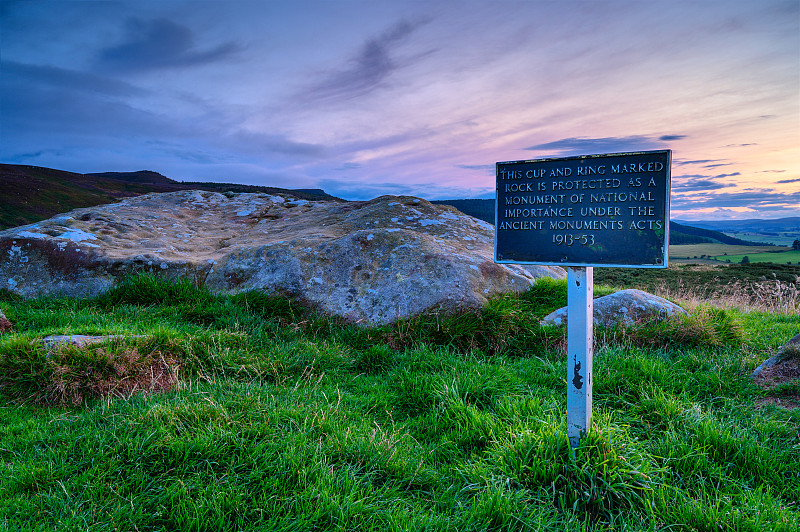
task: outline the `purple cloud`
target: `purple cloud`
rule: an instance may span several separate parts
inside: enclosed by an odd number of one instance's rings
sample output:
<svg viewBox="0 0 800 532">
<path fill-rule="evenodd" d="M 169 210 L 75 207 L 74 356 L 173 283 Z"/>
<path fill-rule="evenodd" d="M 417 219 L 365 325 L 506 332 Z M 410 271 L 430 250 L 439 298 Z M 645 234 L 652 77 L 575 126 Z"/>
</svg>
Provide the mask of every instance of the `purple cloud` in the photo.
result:
<svg viewBox="0 0 800 532">
<path fill-rule="evenodd" d="M 395 49 L 423 23 L 402 21 L 394 25 L 381 35 L 368 39 L 363 45 L 355 56 L 348 60 L 347 65 L 341 69 L 330 72 L 301 95 L 301 99 L 328 100 L 348 100 L 368 94 L 377 88 L 394 72 L 401 67 L 394 58 Z"/>
<path fill-rule="evenodd" d="M 605 153 L 650 150 L 664 147 L 661 141 L 645 135 L 632 135 L 634 136 L 593 138 L 577 137 L 571 137 L 527 147 L 522 149 L 532 151 L 543 151 L 561 155 L 573 155 L 595 153 Z"/>
<path fill-rule="evenodd" d="M 165 68 L 196 66 L 220 61 L 229 57 L 242 49 L 235 42 L 227 42 L 206 50 L 195 49 L 194 36 L 190 29 L 166 19 L 143 20 L 135 18 L 128 21 L 126 39 L 121 44 L 101 50 L 97 59 L 98 65 L 102 70 L 119 71 L 138 71 Z"/>
</svg>

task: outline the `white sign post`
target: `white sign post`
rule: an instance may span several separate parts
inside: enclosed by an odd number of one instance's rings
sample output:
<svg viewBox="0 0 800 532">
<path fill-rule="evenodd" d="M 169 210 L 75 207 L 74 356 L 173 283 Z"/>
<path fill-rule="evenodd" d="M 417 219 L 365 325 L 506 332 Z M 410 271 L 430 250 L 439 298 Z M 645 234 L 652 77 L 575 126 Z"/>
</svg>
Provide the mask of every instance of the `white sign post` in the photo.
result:
<svg viewBox="0 0 800 532">
<path fill-rule="evenodd" d="M 593 374 L 593 267 L 666 268 L 668 260 L 671 150 L 607 154 L 502 162 L 496 164 L 495 243 L 495 262 L 503 264 L 558 265 L 568 268 L 567 351 L 567 434 L 573 450 L 591 429 Z"/>
<path fill-rule="evenodd" d="M 581 437 L 587 434 L 591 426 L 593 377 L 592 376 L 593 352 L 593 267 L 569 267 L 567 271 L 568 279 L 567 352 L 568 356 L 567 371 L 567 433 L 572 448 L 577 448 Z"/>
</svg>

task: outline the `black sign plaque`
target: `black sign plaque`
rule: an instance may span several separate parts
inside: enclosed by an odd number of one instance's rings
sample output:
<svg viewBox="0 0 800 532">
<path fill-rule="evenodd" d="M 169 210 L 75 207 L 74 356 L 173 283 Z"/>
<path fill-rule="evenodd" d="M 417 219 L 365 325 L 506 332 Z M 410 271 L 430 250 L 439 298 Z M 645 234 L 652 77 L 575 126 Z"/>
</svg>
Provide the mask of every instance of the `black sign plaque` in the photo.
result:
<svg viewBox="0 0 800 532">
<path fill-rule="evenodd" d="M 573 266 L 608 266 L 654 268 L 667 268 L 668 254 L 670 178 L 671 150 L 660 150 L 506 162 L 496 163 L 495 262 Z"/>
</svg>

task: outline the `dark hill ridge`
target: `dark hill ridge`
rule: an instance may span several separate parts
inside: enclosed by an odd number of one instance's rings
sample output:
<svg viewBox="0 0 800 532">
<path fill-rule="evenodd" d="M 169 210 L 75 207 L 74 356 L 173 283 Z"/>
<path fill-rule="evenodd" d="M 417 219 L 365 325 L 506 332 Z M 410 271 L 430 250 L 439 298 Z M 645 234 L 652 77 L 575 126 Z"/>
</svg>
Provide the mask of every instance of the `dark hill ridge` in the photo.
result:
<svg viewBox="0 0 800 532">
<path fill-rule="evenodd" d="M 719 243 L 750 246 L 771 245 L 738 239 L 713 230 L 697 228 L 679 224 L 670 221 L 670 245 L 709 243 Z M 459 199 L 457 200 L 444 200 L 432 201 L 432 203 L 450 205 L 465 213 L 493 224 L 495 220 L 495 199 Z"/>
<path fill-rule="evenodd" d="M 178 184 L 178 182 L 168 178 L 157 172 L 144 170 L 133 172 L 115 172 L 93 173 L 88 173 L 83 175 L 91 176 L 103 179 L 109 179 L 131 183 L 152 184 L 164 185 L 173 184 Z"/>
<path fill-rule="evenodd" d="M 321 191 L 313 190 L 293 190 L 281 188 L 231 184 L 227 183 L 179 182 L 152 171 L 87 173 L 83 174 L 42 167 L 22 165 L 0 164 L 0 230 L 36 222 L 73 209 L 112 203 L 124 198 L 155 192 L 173 192 L 183 190 L 197 189 L 218 192 L 259 192 L 277 195 L 286 195 L 309 200 L 339 200 Z"/>
</svg>

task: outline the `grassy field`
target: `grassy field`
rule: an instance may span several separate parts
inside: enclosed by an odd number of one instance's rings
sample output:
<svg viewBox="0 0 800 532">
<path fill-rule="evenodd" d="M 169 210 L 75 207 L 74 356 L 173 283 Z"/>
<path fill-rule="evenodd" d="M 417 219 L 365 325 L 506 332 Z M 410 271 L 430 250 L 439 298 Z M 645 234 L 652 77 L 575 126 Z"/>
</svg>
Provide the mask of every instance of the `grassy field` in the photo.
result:
<svg viewBox="0 0 800 532">
<path fill-rule="evenodd" d="M 733 255 L 728 255 L 723 259 L 739 263 L 742 261 L 744 256 L 747 256 L 749 261 L 752 263 L 790 263 L 797 264 L 800 260 L 800 250 L 789 250 L 778 253 L 745 253 Z M 724 257 L 717 257 L 717 259 L 721 259 Z"/>
<path fill-rule="evenodd" d="M 797 232 L 784 232 L 773 234 L 742 232 L 727 232 L 723 234 L 733 237 L 754 242 L 759 242 L 771 244 L 779 246 L 791 247 L 794 240 L 800 238 L 800 234 Z"/>
<path fill-rule="evenodd" d="M 766 246 L 739 246 L 723 244 L 694 244 L 690 245 L 680 245 L 670 246 L 669 251 L 670 259 L 685 263 L 685 259 L 698 259 L 712 262 L 716 261 L 721 262 L 740 263 L 744 256 L 748 256 L 749 262 L 760 263 L 791 264 L 800 261 L 800 251 L 789 248 L 781 248 L 776 252 L 776 247 Z"/>
<path fill-rule="evenodd" d="M 777 249 L 771 246 L 742 246 L 723 244 L 704 243 L 703 244 L 674 245 L 669 247 L 669 254 L 670 258 L 698 258 L 702 256 L 711 257 L 717 257 L 724 261 L 728 257 L 724 255 L 766 253 Z"/>
<path fill-rule="evenodd" d="M 800 396 L 796 380 L 765 392 L 751 383 L 746 375 L 800 330 L 800 297 L 778 278 L 762 282 L 756 266 L 738 269 L 742 283 L 762 283 L 763 295 L 745 306 L 726 298 L 727 310 L 696 304 L 680 319 L 596 332 L 593 429 L 573 454 L 566 439 L 564 332 L 539 326 L 539 318 L 566 303 L 566 283 L 543 280 L 524 295 L 496 298 L 485 310 L 453 316 L 430 314 L 390 326 L 363 329 L 320 316 L 291 300 L 252 293 L 221 297 L 189 284 L 166 284 L 147 277 L 133 278 L 101 298 L 19 300 L 5 293 L 0 306 L 16 329 L 0 337 L 0 530 L 410 530 L 453 531 L 520 530 L 799 530 L 800 521 L 800 409 L 785 409 L 774 403 Z M 659 273 L 672 279 L 661 287 L 678 293 L 692 274 L 711 292 L 723 290 L 736 267 L 717 272 L 675 268 Z M 116 334 L 130 337 L 88 347 L 45 348 L 39 339 L 50 334 Z M 623 279 L 622 272 L 597 268 L 608 278 L 596 293 L 655 280 L 646 276 Z M 789 279 L 795 270 L 787 267 L 779 273 Z M 767 291 L 770 282 L 787 288 Z"/>
</svg>

